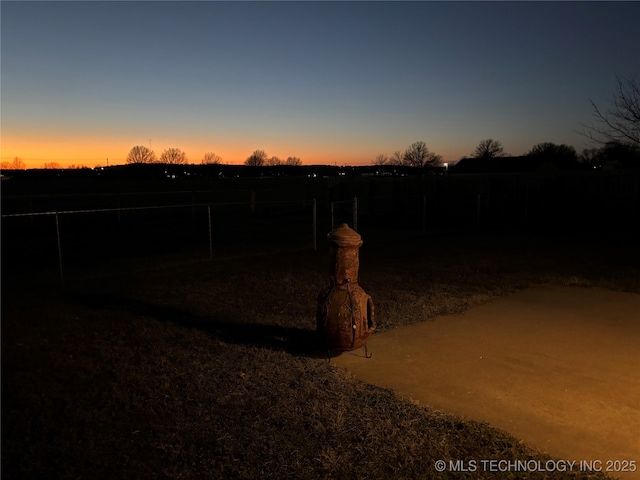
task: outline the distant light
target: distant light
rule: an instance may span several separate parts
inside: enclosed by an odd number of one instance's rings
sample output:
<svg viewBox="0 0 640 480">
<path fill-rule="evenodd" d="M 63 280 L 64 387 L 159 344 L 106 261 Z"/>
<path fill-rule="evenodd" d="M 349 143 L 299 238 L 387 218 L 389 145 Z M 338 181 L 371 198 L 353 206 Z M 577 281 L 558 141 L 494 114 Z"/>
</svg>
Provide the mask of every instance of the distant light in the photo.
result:
<svg viewBox="0 0 640 480">
<path fill-rule="evenodd" d="M 444 168 L 447 169 L 448 169 L 448 163 L 444 163 Z"/>
</svg>

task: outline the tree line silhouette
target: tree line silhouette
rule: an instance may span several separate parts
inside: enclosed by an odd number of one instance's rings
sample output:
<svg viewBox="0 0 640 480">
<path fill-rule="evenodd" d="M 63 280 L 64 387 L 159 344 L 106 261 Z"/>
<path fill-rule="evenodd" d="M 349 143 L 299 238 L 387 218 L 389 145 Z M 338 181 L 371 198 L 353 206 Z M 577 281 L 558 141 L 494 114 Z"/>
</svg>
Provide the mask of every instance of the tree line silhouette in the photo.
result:
<svg viewBox="0 0 640 480">
<path fill-rule="evenodd" d="M 582 124 L 583 132 L 578 132 L 596 146 L 584 149 L 579 155 L 574 147 L 563 144 L 559 145 L 549 142 L 536 143 L 524 156 L 532 158 L 549 160 L 560 168 L 569 168 L 579 166 L 586 166 L 594 168 L 601 168 L 607 165 L 618 167 L 640 167 L 640 85 L 635 77 L 626 77 L 616 76 L 617 87 L 607 108 L 600 108 L 594 101 L 590 100 L 595 123 L 590 125 Z M 385 154 L 380 154 L 373 159 L 372 165 L 401 165 L 419 167 L 440 165 L 441 157 L 429 151 L 424 142 L 416 142 L 404 152 L 397 151 L 390 157 Z M 508 157 L 499 141 L 489 138 L 481 141 L 469 157 L 464 157 L 460 160 L 476 159 L 485 161 L 499 158 Z"/>
<path fill-rule="evenodd" d="M 128 154 L 126 160 L 126 164 L 142 164 L 157 163 L 178 165 L 187 164 L 188 160 L 186 154 L 178 148 L 169 148 L 164 151 L 158 159 L 154 151 L 142 145 L 137 145 L 132 148 Z M 283 165 L 298 166 L 302 164 L 300 158 L 291 156 L 284 160 L 276 156 L 269 157 L 265 151 L 260 149 L 255 151 L 245 160 L 244 164 L 248 166 L 276 166 Z M 218 155 L 212 152 L 206 152 L 201 160 L 201 164 L 208 165 L 213 165 L 222 164 L 222 158 Z"/>
<path fill-rule="evenodd" d="M 562 169 L 578 165 L 600 168 L 606 165 L 613 165 L 619 167 L 640 166 L 640 85 L 635 77 L 626 77 L 616 76 L 617 87 L 607 108 L 601 108 L 594 101 L 590 100 L 595 123 L 590 125 L 582 124 L 583 130 L 580 134 L 597 146 L 585 149 L 578 155 L 574 147 L 563 144 L 559 145 L 549 142 L 545 142 L 534 145 L 524 156 L 528 157 L 549 159 Z M 424 141 L 417 141 L 408 147 L 404 152 L 396 151 L 390 156 L 381 153 L 373 159 L 372 165 L 377 166 L 385 165 L 415 167 L 421 169 L 442 166 L 442 157 L 429 149 Z M 136 145 L 129 152 L 126 158 L 126 164 L 142 164 L 159 163 L 171 165 L 182 165 L 188 163 L 187 155 L 181 149 L 173 147 L 165 149 L 158 159 L 154 151 L 142 145 Z M 269 157 L 265 151 L 257 149 L 244 161 L 244 165 L 253 167 L 266 166 L 298 166 L 302 164 L 300 158 L 291 156 L 284 160 L 276 156 Z M 460 160 L 474 159 L 487 160 L 508 157 L 500 142 L 491 138 L 481 140 L 470 157 L 464 157 Z M 25 164 L 18 156 L 10 162 L 4 161 L 0 166 L 1 170 L 22 170 L 26 168 Z M 222 157 L 212 152 L 206 152 L 201 160 L 204 165 L 222 165 Z M 44 169 L 57 169 L 61 167 L 55 162 L 44 163 Z M 75 165 L 68 168 L 84 168 L 84 165 Z"/>
</svg>

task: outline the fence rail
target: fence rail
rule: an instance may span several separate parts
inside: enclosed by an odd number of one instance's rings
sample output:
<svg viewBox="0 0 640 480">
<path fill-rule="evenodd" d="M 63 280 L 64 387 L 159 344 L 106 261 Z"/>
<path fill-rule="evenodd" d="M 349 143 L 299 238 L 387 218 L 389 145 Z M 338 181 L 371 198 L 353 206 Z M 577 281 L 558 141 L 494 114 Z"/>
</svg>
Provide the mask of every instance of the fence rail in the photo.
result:
<svg viewBox="0 0 640 480">
<path fill-rule="evenodd" d="M 1 218 L 20 217 L 29 217 L 53 215 L 72 214 L 95 213 L 134 211 L 146 210 L 171 209 L 220 206 L 221 207 L 255 205 L 245 202 L 231 202 L 227 203 L 205 203 L 193 204 L 149 206 L 139 207 L 123 207 L 96 209 L 64 210 L 37 212 L 9 214 L 3 214 Z M 277 202 L 260 202 L 260 205 L 282 205 L 286 202 Z M 287 202 L 290 204 L 300 205 L 302 202 Z"/>
<path fill-rule="evenodd" d="M 84 253 L 74 250 L 73 244 L 85 249 L 106 247 L 100 255 L 120 254 L 135 255 L 136 249 L 148 256 L 152 250 L 171 253 L 178 242 L 192 242 L 179 247 L 185 249 L 192 245 L 213 259 L 216 252 L 253 247 L 265 238 L 273 242 L 304 242 L 317 250 L 318 229 L 324 232 L 346 222 L 359 233 L 369 234 L 368 229 L 419 232 L 466 231 L 490 227 L 511 228 L 550 229 L 579 228 L 614 232 L 636 228 L 640 223 L 640 170 L 598 175 L 479 175 L 439 177 L 351 178 L 330 179 L 323 185 L 315 183 L 299 195 L 292 182 L 281 189 L 265 180 L 265 189 L 205 190 L 47 195 L 3 195 L 2 234 L 3 263 L 19 263 L 8 253 L 12 241 L 32 264 L 42 257 L 53 266 L 53 256 L 56 251 L 61 280 L 64 268 Z M 105 234 L 94 246 L 90 244 L 96 237 Z M 298 197 L 293 200 L 281 200 L 285 195 Z M 47 252 L 40 254 L 35 250 L 42 247 Z M 220 196 L 229 200 L 219 203 Z M 56 223 L 43 219 L 53 217 Z M 38 206 L 44 211 L 32 211 Z M 149 248 L 144 242 L 154 243 Z"/>
<path fill-rule="evenodd" d="M 2 198 L 4 210 L 8 210 L 12 213 L 39 213 L 39 209 L 43 207 L 51 211 L 78 210 L 75 206 L 80 202 L 83 206 L 97 205 L 96 209 L 134 207 L 167 205 L 165 206 L 182 205 L 187 203 L 191 205 L 228 203 L 232 202 L 256 204 L 256 188 L 234 188 L 232 189 L 202 189 L 158 191 L 95 192 L 73 193 L 55 193 L 43 194 L 39 193 L 7 194 L 3 192 Z M 292 196 L 300 198 L 300 203 L 309 202 L 313 198 L 318 196 L 318 192 L 312 193 L 306 190 L 286 190 L 287 198 L 281 198 L 282 193 L 279 189 L 263 188 L 257 191 L 262 196 L 266 196 L 268 200 L 280 203 L 287 202 Z M 266 199 L 260 199 L 260 203 L 264 203 Z M 68 204 L 73 207 L 67 209 Z"/>
<path fill-rule="evenodd" d="M 296 201 L 284 202 L 273 201 L 261 202 L 240 202 L 208 203 L 130 207 L 67 210 L 57 211 L 53 210 L 40 212 L 1 214 L 2 220 L 44 217 L 53 217 L 55 221 L 55 238 L 58 268 L 60 280 L 64 282 L 65 278 L 65 265 L 67 261 L 63 262 L 64 244 L 64 229 L 60 220 L 61 216 L 74 217 L 82 215 L 96 215 L 112 213 L 118 213 L 118 224 L 122 223 L 120 213 L 133 212 L 143 212 L 188 209 L 202 211 L 206 211 L 206 228 L 208 239 L 208 251 L 210 260 L 214 258 L 214 235 L 216 228 L 213 220 L 215 208 L 220 219 L 223 215 L 233 226 L 221 227 L 227 231 L 234 229 L 238 230 L 238 222 L 242 223 L 249 218 L 259 219 L 261 217 L 257 210 L 264 211 L 270 208 L 275 208 L 275 215 L 284 213 L 284 217 L 294 215 L 297 223 L 307 223 L 301 217 L 307 217 L 309 221 L 308 240 L 314 251 L 318 248 L 317 240 L 318 222 L 317 202 L 315 198 L 305 202 Z M 87 235 L 88 229 L 83 228 L 84 222 L 80 227 L 76 224 L 75 229 L 71 227 L 67 228 L 69 239 L 74 236 Z M 357 198 L 344 203 L 352 204 L 353 220 L 357 223 Z M 258 222 L 257 228 L 282 227 L 282 221 L 280 225 L 270 225 L 268 217 L 266 221 Z M 240 218 L 237 212 L 231 211 L 239 207 L 244 211 L 244 217 Z M 296 207 L 292 213 L 285 208 L 292 206 Z M 40 230 L 40 236 L 45 236 L 46 231 Z M 334 223 L 333 209 L 330 223 Z M 4 232 L 15 231 L 19 229 L 8 229 Z M 298 237 L 298 241 L 308 241 Z M 86 240 L 79 243 L 86 245 Z M 149 215 L 144 216 L 149 221 Z M 29 236 L 28 232 L 22 235 Z"/>
</svg>

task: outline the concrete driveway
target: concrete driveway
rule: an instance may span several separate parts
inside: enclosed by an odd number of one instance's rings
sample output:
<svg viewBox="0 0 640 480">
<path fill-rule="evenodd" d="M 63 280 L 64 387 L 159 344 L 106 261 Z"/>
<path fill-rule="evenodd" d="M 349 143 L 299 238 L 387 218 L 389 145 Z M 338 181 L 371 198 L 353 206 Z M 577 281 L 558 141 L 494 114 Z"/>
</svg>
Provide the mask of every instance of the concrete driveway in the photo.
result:
<svg viewBox="0 0 640 480">
<path fill-rule="evenodd" d="M 488 423 L 508 432 L 538 450 L 566 460 L 600 462 L 603 470 L 611 466 L 610 474 L 624 478 L 640 478 L 640 295 L 593 288 L 547 286 L 528 289 L 474 308 L 459 316 L 442 316 L 429 321 L 373 335 L 367 344 L 373 358 L 364 359 L 362 350 L 343 354 L 331 360 L 333 364 L 347 368 L 363 381 L 395 390 L 400 394 L 441 411 Z M 635 473 L 620 472 L 626 461 L 636 461 Z"/>
</svg>

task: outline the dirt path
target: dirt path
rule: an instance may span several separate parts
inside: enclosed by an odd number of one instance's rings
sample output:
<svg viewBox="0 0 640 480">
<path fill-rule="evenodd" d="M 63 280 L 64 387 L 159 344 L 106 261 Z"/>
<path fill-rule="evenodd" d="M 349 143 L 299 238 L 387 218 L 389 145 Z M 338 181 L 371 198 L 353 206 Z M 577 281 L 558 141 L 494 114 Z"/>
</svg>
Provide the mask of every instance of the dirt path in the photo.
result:
<svg viewBox="0 0 640 480">
<path fill-rule="evenodd" d="M 601 461 L 604 471 L 608 461 L 640 461 L 640 295 L 597 289 L 549 286 L 529 289 L 472 309 L 460 316 L 443 316 L 430 321 L 374 335 L 369 342 L 372 359 L 362 359 L 362 351 L 344 354 L 332 360 L 333 364 L 347 368 L 364 381 L 396 390 L 400 394 L 439 410 L 486 422 L 508 432 L 532 446 L 553 456 L 569 460 Z M 623 478 L 640 478 L 640 464 L 634 474 L 619 475 Z"/>
</svg>

